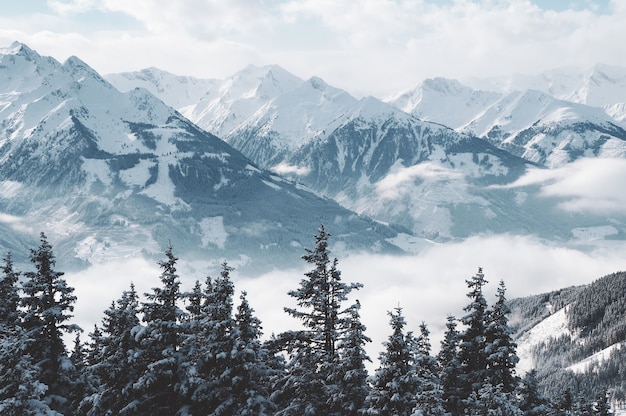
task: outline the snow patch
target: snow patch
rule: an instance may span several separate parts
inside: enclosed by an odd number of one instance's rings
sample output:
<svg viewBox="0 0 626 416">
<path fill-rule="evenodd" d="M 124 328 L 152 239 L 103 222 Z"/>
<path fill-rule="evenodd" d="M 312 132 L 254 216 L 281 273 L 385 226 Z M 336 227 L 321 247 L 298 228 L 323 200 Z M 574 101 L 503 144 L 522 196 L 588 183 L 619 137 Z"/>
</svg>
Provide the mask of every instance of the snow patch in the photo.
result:
<svg viewBox="0 0 626 416">
<path fill-rule="evenodd" d="M 578 374 L 583 374 L 587 372 L 593 364 L 601 363 L 607 361 L 610 357 L 613 351 L 620 350 L 622 347 L 622 343 L 618 343 L 610 346 L 577 363 L 570 365 L 566 369 Z"/>
<path fill-rule="evenodd" d="M 203 248 L 207 248 L 209 244 L 213 244 L 217 246 L 222 250 L 228 237 L 228 233 L 225 229 L 223 221 L 223 216 L 218 216 L 216 217 L 203 218 L 199 223 L 200 228 L 202 233 L 201 242 Z"/>
<path fill-rule="evenodd" d="M 582 227 L 576 228 L 571 231 L 575 239 L 581 241 L 587 241 L 602 240 L 609 236 L 618 234 L 619 232 L 614 226 L 606 225 L 608 226 L 586 227 Z"/>
<path fill-rule="evenodd" d="M 285 162 L 281 162 L 281 163 L 271 168 L 271 172 L 272 171 L 279 174 L 292 174 L 300 176 L 304 176 L 310 173 L 310 167 L 302 167 L 289 164 Z"/>
<path fill-rule="evenodd" d="M 14 181 L 6 180 L 8 181 L 0 181 L 0 198 L 7 198 L 7 199 L 15 197 L 23 187 L 21 183 Z"/>
<path fill-rule="evenodd" d="M 538 345 L 551 339 L 556 339 L 564 335 L 573 336 L 567 327 L 566 306 L 548 317 L 523 334 L 517 341 L 518 346 L 517 353 L 519 360 L 516 368 L 518 374 L 522 375 L 533 369 L 535 365 L 532 355 L 532 350 Z"/>
</svg>

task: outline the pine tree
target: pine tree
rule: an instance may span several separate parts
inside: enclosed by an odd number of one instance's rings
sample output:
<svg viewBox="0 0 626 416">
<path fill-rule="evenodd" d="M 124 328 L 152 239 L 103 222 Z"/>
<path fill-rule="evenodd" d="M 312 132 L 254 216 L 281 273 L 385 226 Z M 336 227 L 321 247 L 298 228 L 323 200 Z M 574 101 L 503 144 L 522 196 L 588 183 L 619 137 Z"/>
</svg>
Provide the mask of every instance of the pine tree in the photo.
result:
<svg viewBox="0 0 626 416">
<path fill-rule="evenodd" d="M 40 236 L 41 245 L 36 249 L 31 249 L 31 262 L 36 266 L 36 271 L 24 273 L 26 279 L 22 288 L 24 296 L 21 300 L 21 304 L 24 308 L 24 328 L 29 339 L 29 343 L 26 351 L 32 358 L 33 362 L 39 369 L 39 381 L 48 386 L 46 393 L 46 399 L 52 409 L 65 413 L 72 412 L 69 407 L 72 400 L 71 396 L 74 382 L 75 370 L 68 356 L 63 340 L 63 333 L 79 330 L 76 325 L 68 324 L 76 298 L 73 294 L 74 289 L 68 285 L 62 277 L 64 273 L 53 270 L 56 262 L 52 248 L 43 232 Z"/>
<path fill-rule="evenodd" d="M 233 364 L 232 357 L 236 350 L 236 340 L 237 334 L 235 320 L 233 316 L 233 302 L 234 286 L 230 277 L 233 268 L 224 262 L 220 276 L 215 279 L 207 277 L 204 292 L 201 297 L 201 307 L 198 309 L 198 284 L 190 296 L 195 299 L 189 306 L 190 316 L 184 330 L 185 335 L 180 354 L 186 357 L 181 364 L 185 374 L 181 387 L 181 392 L 189 402 L 188 413 L 196 415 L 204 415 L 235 414 L 236 402 L 231 379 Z"/>
<path fill-rule="evenodd" d="M 96 326 L 90 336 L 91 341 L 88 350 L 86 359 L 88 364 L 87 373 L 98 388 L 81 402 L 80 409 L 80 414 L 97 415 L 120 414 L 124 412 L 130 413 L 137 403 L 133 386 L 145 370 L 140 346 L 134 335 L 141 333 L 143 329 L 138 318 L 139 308 L 138 295 L 132 283 L 129 290 L 124 291 L 119 299 L 111 304 L 109 308 L 105 311 L 101 329 Z"/>
<path fill-rule="evenodd" d="M 522 412 L 510 398 L 509 394 L 503 391 L 501 385 L 494 386 L 489 383 L 485 383 L 478 391 L 473 391 L 465 402 L 466 409 L 464 414 L 474 416 L 523 416 Z"/>
<path fill-rule="evenodd" d="M 182 299 L 179 277 L 176 271 L 177 258 L 173 255 L 173 249 L 170 245 L 165 253 L 167 260 L 158 262 L 162 272 L 160 278 L 162 286 L 153 288 L 151 293 L 145 293 L 147 301 L 143 303 L 140 311 L 146 324 L 145 332 L 141 335 L 142 362 L 146 365 L 145 370 L 135 384 L 137 403 L 131 407 L 133 413 L 175 414 L 182 406 L 177 389 L 180 377 L 179 368 L 181 357 L 178 353 L 180 325 L 184 313 L 178 306 L 178 302 Z"/>
<path fill-rule="evenodd" d="M 516 354 L 516 344 L 512 338 L 512 331 L 508 324 L 508 314 L 510 314 L 510 309 L 506 303 L 504 282 L 501 280 L 497 292 L 497 300 L 488 315 L 488 317 L 485 340 L 486 341 L 485 352 L 487 356 L 488 380 L 493 385 L 502 385 L 502 390 L 506 393 L 512 393 L 517 388 L 518 380 L 515 374 L 515 366 L 519 360 Z"/>
<path fill-rule="evenodd" d="M 260 338 L 262 334 L 260 320 L 256 317 L 246 298 L 246 292 L 242 292 L 236 316 L 236 338 L 232 356 L 232 363 L 231 382 L 234 399 L 231 415 L 244 416 L 262 416 L 273 414 L 274 406 L 269 399 L 270 394 L 268 389 L 271 371 L 267 364 L 268 351 L 261 345 Z"/>
<path fill-rule="evenodd" d="M 0 325 L 9 328 L 14 328 L 20 325 L 21 313 L 17 310 L 20 302 L 20 297 L 17 284 L 19 280 L 20 273 L 15 271 L 14 268 L 11 253 L 7 253 L 3 264 L 0 269 L 2 273 L 0 277 Z"/>
<path fill-rule="evenodd" d="M 459 351 L 460 335 L 457 329 L 457 319 L 453 316 L 447 316 L 446 331 L 441 342 L 440 350 L 437 356 L 437 360 L 440 368 L 440 378 L 444 401 L 444 407 L 447 412 L 453 415 L 461 414 L 463 406 L 462 403 L 462 387 L 460 383 L 460 372 Z"/>
<path fill-rule="evenodd" d="M 35 366 L 28 352 L 30 341 L 22 327 L 21 316 L 19 309 L 20 298 L 17 285 L 20 273 L 14 270 L 11 254 L 7 253 L 1 268 L 2 274 L 0 278 L 0 414 L 13 415 L 59 415 L 51 409 L 45 401 L 45 396 L 48 386 L 39 381 L 39 368 Z"/>
<path fill-rule="evenodd" d="M 390 325 L 393 331 L 388 340 L 383 345 L 387 348 L 379 356 L 380 365 L 371 380 L 372 390 L 366 401 L 366 411 L 368 415 L 395 416 L 410 416 L 417 403 L 415 392 L 419 390 L 418 379 L 414 363 L 414 352 L 412 348 L 415 341 L 410 333 L 405 335 L 404 330 L 406 323 L 401 307 L 397 307 L 394 313 L 389 311 L 390 319 Z"/>
<path fill-rule="evenodd" d="M 431 355 L 430 332 L 426 324 L 423 321 L 420 325 L 420 333 L 416 340 L 415 361 L 416 369 L 416 373 L 418 380 L 418 388 L 416 395 L 417 406 L 414 410 L 416 414 L 434 416 L 440 416 L 445 414 L 443 403 L 443 392 L 438 374 L 439 370 L 437 360 Z"/>
<path fill-rule="evenodd" d="M 485 380 L 488 379 L 487 366 L 486 337 L 486 330 L 488 316 L 487 303 L 483 295 L 483 287 L 487 283 L 481 267 L 474 277 L 466 281 L 470 291 L 467 295 L 471 301 L 464 309 L 467 313 L 461 320 L 465 326 L 465 330 L 461 335 L 461 341 L 459 345 L 459 357 L 460 365 L 459 384 L 462 388 L 462 398 L 465 399 L 469 397 L 472 392 L 476 392 L 481 389 Z"/>
<path fill-rule="evenodd" d="M 322 224 L 315 238 L 315 249 L 306 249 L 306 254 L 301 258 L 314 267 L 312 271 L 305 273 L 306 279 L 302 279 L 298 289 L 290 291 L 289 295 L 296 299 L 299 308 L 285 308 L 285 312 L 301 321 L 305 330 L 285 332 L 280 337 L 289 356 L 285 378 L 276 382 L 274 398 L 283 409 L 278 412 L 279 415 L 300 415 L 329 414 L 334 395 L 340 387 L 334 383 L 338 380 L 336 363 L 339 356 L 337 348 L 346 316 L 342 312 L 341 305 L 352 290 L 360 288 L 361 284 L 346 284 L 341 281 L 341 274 L 337 267 L 338 259 L 330 260 L 328 246 L 328 235 Z"/>
<path fill-rule="evenodd" d="M 519 400 L 519 406 L 524 415 L 531 416 L 547 415 L 549 409 L 548 400 L 540 393 L 539 382 L 536 369 L 532 369 L 525 375 L 521 381 L 518 394 Z"/>
<path fill-rule="evenodd" d="M 367 380 L 368 374 L 364 363 L 371 361 L 365 350 L 365 345 L 372 340 L 365 335 L 366 328 L 362 323 L 360 317 L 361 304 L 358 300 L 348 309 L 349 317 L 346 322 L 345 334 L 338 344 L 338 349 L 341 353 L 337 363 L 337 370 L 335 374 L 340 378 L 332 383 L 338 387 L 332 398 L 331 412 L 347 416 L 355 416 L 361 413 L 370 390 Z"/>
</svg>

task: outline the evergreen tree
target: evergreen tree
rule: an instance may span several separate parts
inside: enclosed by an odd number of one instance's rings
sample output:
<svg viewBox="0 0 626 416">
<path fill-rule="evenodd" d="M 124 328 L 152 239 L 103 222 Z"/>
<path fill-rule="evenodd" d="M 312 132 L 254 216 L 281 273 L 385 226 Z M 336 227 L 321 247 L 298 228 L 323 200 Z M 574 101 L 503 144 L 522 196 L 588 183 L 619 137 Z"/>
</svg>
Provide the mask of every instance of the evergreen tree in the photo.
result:
<svg viewBox="0 0 626 416">
<path fill-rule="evenodd" d="M 596 400 L 594 404 L 594 415 L 599 416 L 608 416 L 612 414 L 610 410 L 610 405 L 608 397 L 608 394 L 606 390 L 602 390 L 596 397 Z"/>
<path fill-rule="evenodd" d="M 0 277 L 0 325 L 4 327 L 15 328 L 21 324 L 21 315 L 18 309 L 20 301 L 20 297 L 17 284 L 19 280 L 20 273 L 15 271 L 14 268 L 11 253 L 8 253 L 4 259 L 4 263 L 0 268 L 2 274 Z"/>
<path fill-rule="evenodd" d="M 516 354 L 516 345 L 512 338 L 512 331 L 508 324 L 508 316 L 511 312 L 506 302 L 504 281 L 501 281 L 497 290 L 497 301 L 493 306 L 488 316 L 485 340 L 486 341 L 485 352 L 487 356 L 488 380 L 493 385 L 501 385 L 504 392 L 509 393 L 514 392 L 518 384 L 518 380 L 515 374 L 515 366 L 519 360 Z"/>
<path fill-rule="evenodd" d="M 368 415 L 395 416 L 410 416 L 417 403 L 415 392 L 419 390 L 418 379 L 414 363 L 414 352 L 412 348 L 415 341 L 410 333 L 405 335 L 404 330 L 406 322 L 401 310 L 398 306 L 394 312 L 389 312 L 390 318 L 390 324 L 393 331 L 388 340 L 383 345 L 387 348 L 379 356 L 380 365 L 371 380 L 372 390 L 366 401 L 366 411 Z"/>
<path fill-rule="evenodd" d="M 80 406 L 80 414 L 97 415 L 120 414 L 126 413 L 131 414 L 137 403 L 133 386 L 144 372 L 145 368 L 142 358 L 142 350 L 134 337 L 143 331 L 138 317 L 139 309 L 138 295 L 132 283 L 129 290 L 124 291 L 119 299 L 104 311 L 103 325 L 102 330 L 96 326 L 90 336 L 91 341 L 87 354 L 87 374 L 92 378 L 92 383 L 98 387 L 91 395 L 85 397 Z"/>
<path fill-rule="evenodd" d="M 572 414 L 573 404 L 573 399 L 572 394 L 570 388 L 566 388 L 562 395 L 556 402 L 554 406 L 557 416 L 568 416 Z"/>
<path fill-rule="evenodd" d="M 260 320 L 256 317 L 246 298 L 246 292 L 243 292 L 240 297 L 241 301 L 236 313 L 236 338 L 232 356 L 232 363 L 231 382 L 234 399 L 231 415 L 246 416 L 261 416 L 273 414 L 274 406 L 269 399 L 270 394 L 268 390 L 271 371 L 266 363 L 268 352 L 261 344 L 260 339 L 262 334 Z"/>
<path fill-rule="evenodd" d="M 186 357 L 182 364 L 185 374 L 181 390 L 190 403 L 188 413 L 196 415 L 209 415 L 234 414 L 237 405 L 231 381 L 233 366 L 232 358 L 235 353 L 237 333 L 235 320 L 233 316 L 233 302 L 234 286 L 230 277 L 231 267 L 223 262 L 220 276 L 214 280 L 207 276 L 201 309 L 197 309 L 197 300 L 193 300 L 189 310 L 191 314 L 182 348 L 182 355 Z M 192 295 L 197 298 L 197 284 Z"/>
<path fill-rule="evenodd" d="M 460 367 L 458 346 L 460 341 L 460 335 L 457 329 L 457 319 L 453 316 L 447 316 L 446 331 L 440 345 L 440 350 L 437 356 L 437 360 L 440 368 L 440 379 L 444 402 L 444 407 L 447 412 L 453 415 L 461 414 L 463 406 L 462 403 L 462 387 L 460 383 Z"/>
<path fill-rule="evenodd" d="M 545 415 L 549 412 L 548 400 L 540 393 L 539 382 L 536 369 L 532 369 L 522 378 L 518 393 L 519 401 L 519 406 L 525 416 L 538 416 Z"/>
<path fill-rule="evenodd" d="M 17 284 L 19 279 L 19 273 L 14 270 L 11 256 L 8 252 L 1 268 L 2 273 L 0 280 L 0 414 L 7 415 L 58 415 L 58 413 L 51 410 L 44 399 L 48 386 L 39 381 L 40 371 L 33 363 L 32 359 L 28 352 L 30 341 L 21 324 L 21 315 L 18 308 L 20 301 Z"/>
<path fill-rule="evenodd" d="M 180 375 L 179 370 L 180 354 L 178 354 L 180 325 L 184 313 L 178 306 L 178 302 L 182 299 L 179 277 L 176 271 L 176 264 L 178 259 L 174 256 L 172 246 L 169 246 L 165 253 L 167 260 L 158 262 L 162 272 L 160 278 L 162 286 L 153 288 L 151 293 L 145 293 L 147 301 L 143 303 L 140 311 L 146 324 L 145 331 L 141 337 L 142 360 L 145 365 L 145 370 L 135 384 L 136 403 L 129 410 L 135 413 L 176 414 L 182 405 L 177 392 Z"/>
<path fill-rule="evenodd" d="M 465 400 L 465 414 L 473 416 L 523 416 L 522 412 L 510 398 L 510 394 L 503 391 L 501 385 L 494 386 L 490 383 L 486 383 L 479 389 L 471 393 L 468 399 Z"/>
<path fill-rule="evenodd" d="M 487 307 L 487 303 L 483 295 L 483 287 L 487 283 L 481 267 L 474 277 L 466 281 L 470 291 L 467 295 L 471 301 L 464 309 L 467 313 L 461 320 L 465 326 L 465 330 L 461 335 L 461 341 L 459 345 L 459 358 L 460 364 L 459 385 L 462 389 L 462 398 L 465 399 L 469 397 L 472 392 L 477 392 L 483 385 L 484 381 L 488 379 L 487 366 L 486 337 L 486 328 L 488 316 Z"/>
<path fill-rule="evenodd" d="M 444 415 L 445 411 L 443 405 L 443 392 L 440 381 L 438 376 L 439 372 L 438 364 L 435 357 L 431 356 L 430 332 L 424 322 L 420 326 L 420 333 L 416 340 L 415 362 L 418 381 L 418 389 L 416 392 L 416 397 L 417 405 L 415 409 L 415 413 L 420 415 L 439 416 Z"/>
<path fill-rule="evenodd" d="M 306 279 L 302 279 L 299 288 L 288 293 L 297 300 L 298 308 L 285 308 L 286 313 L 300 320 L 305 330 L 287 332 L 280 337 L 289 356 L 285 378 L 277 382 L 274 396 L 279 405 L 284 408 L 277 413 L 283 415 L 301 415 L 328 414 L 333 401 L 333 395 L 340 389 L 336 382 L 339 378 L 336 365 L 339 355 L 337 347 L 346 318 L 341 309 L 341 305 L 352 290 L 360 288 L 361 284 L 346 284 L 341 281 L 341 274 L 337 267 L 338 259 L 330 260 L 328 246 L 328 236 L 322 224 L 315 238 L 315 249 L 306 249 L 306 253 L 302 258 L 314 267 L 312 271 L 305 273 Z"/>
<path fill-rule="evenodd" d="M 332 383 L 339 387 L 332 398 L 331 412 L 347 416 L 355 416 L 361 413 L 370 390 L 367 382 L 368 374 L 364 363 L 371 361 L 364 348 L 367 343 L 372 341 L 365 334 L 366 327 L 362 324 L 360 317 L 361 304 L 358 300 L 348 309 L 349 317 L 346 322 L 345 336 L 339 341 L 338 348 L 341 352 L 335 373 L 340 378 Z"/>
<path fill-rule="evenodd" d="M 75 331 L 79 329 L 76 325 L 68 324 L 76 298 L 73 294 L 74 289 L 68 285 L 62 277 L 64 273 L 53 270 L 56 262 L 52 248 L 43 232 L 40 236 L 41 245 L 36 249 L 31 249 L 31 261 L 35 266 L 37 271 L 24 273 L 25 279 L 22 289 L 25 295 L 21 299 L 21 304 L 24 308 L 24 328 L 29 341 L 26 353 L 31 356 L 33 362 L 39 370 L 38 380 L 49 387 L 46 393 L 46 400 L 50 407 L 63 413 L 71 413 L 70 405 L 73 399 L 71 395 L 74 387 L 75 370 L 68 356 L 63 339 L 63 333 Z"/>
</svg>

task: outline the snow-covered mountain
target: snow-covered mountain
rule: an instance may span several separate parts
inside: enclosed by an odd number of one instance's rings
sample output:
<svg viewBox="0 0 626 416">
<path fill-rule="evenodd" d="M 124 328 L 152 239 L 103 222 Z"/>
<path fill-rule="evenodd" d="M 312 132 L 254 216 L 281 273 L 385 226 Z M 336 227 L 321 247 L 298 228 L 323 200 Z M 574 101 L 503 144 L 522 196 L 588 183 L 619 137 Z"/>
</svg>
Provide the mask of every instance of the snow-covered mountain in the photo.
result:
<svg viewBox="0 0 626 416">
<path fill-rule="evenodd" d="M 277 66 L 251 67 L 237 73 L 206 93 L 198 104 L 178 109 L 192 120 L 212 132 L 223 135 L 227 141 L 261 166 L 271 168 L 339 202 L 344 206 L 382 221 L 402 225 L 425 237 L 445 240 L 485 232 L 519 232 L 566 240 L 572 237 L 572 230 L 585 226 L 606 226 L 606 218 L 594 218 L 555 210 L 556 201 L 541 197 L 538 187 L 507 187 L 527 171 L 529 165 L 555 167 L 583 156 L 623 157 L 623 130 L 601 109 L 559 100 L 537 91 L 504 93 L 474 90 L 453 80 L 440 79 L 427 80 L 414 89 L 392 97 L 387 103 L 372 97 L 357 99 L 317 78 L 304 81 Z"/>
<path fill-rule="evenodd" d="M 259 267 L 275 266 L 284 261 L 298 262 L 302 251 L 301 242 L 313 235 L 321 223 L 331 223 L 336 242 L 347 249 L 377 249 L 383 251 L 401 251 L 387 240 L 399 234 L 391 228 L 354 214 L 331 200 L 320 197 L 270 172 L 263 170 L 223 141 L 202 130 L 141 87 L 123 94 L 78 58 L 72 57 L 62 64 L 51 58 L 43 57 L 22 44 L 16 43 L 0 51 L 0 221 L 3 249 L 19 252 L 36 241 L 39 231 L 45 231 L 58 248 L 59 257 L 91 263 L 138 253 L 160 254 L 170 242 L 189 259 L 202 258 L 218 262 L 225 258 L 233 262 Z"/>
<path fill-rule="evenodd" d="M 537 89 L 516 90 L 506 93 L 489 92 L 464 86 L 457 81 L 438 78 L 425 81 L 413 89 L 387 99 L 391 104 L 422 119 L 441 123 L 462 132 L 484 138 L 493 144 L 532 162 L 550 167 L 557 167 L 585 156 L 602 157 L 623 157 L 626 153 L 626 133 L 622 126 L 624 115 L 623 105 L 615 104 L 602 108 L 559 99 Z M 529 85 L 543 87 L 528 81 Z M 626 99 L 626 89 L 622 98 Z"/>
<path fill-rule="evenodd" d="M 416 87 L 386 98 L 385 101 L 410 114 L 420 119 L 443 124 L 454 129 L 460 129 L 472 121 L 487 108 L 502 97 L 502 93 L 480 90 L 469 87 L 456 80 L 442 78 L 426 79 Z"/>
<path fill-rule="evenodd" d="M 541 91 L 558 99 L 598 107 L 619 103 L 623 103 L 626 99 L 626 68 L 602 64 L 598 64 L 589 69 L 573 68 L 561 68 L 543 72 L 535 75 L 513 74 L 509 76 L 483 79 L 469 79 L 463 82 L 475 89 L 505 93 L 530 89 Z"/>
</svg>

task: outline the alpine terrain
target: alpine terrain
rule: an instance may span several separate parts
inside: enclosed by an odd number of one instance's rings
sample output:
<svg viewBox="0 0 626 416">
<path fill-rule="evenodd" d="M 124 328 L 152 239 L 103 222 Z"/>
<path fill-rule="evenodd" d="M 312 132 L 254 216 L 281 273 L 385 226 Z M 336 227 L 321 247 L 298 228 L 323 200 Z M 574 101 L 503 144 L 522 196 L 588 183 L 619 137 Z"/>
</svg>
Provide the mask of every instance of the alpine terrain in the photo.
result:
<svg viewBox="0 0 626 416">
<path fill-rule="evenodd" d="M 44 229 L 57 242 L 63 253 L 72 253 L 74 265 L 126 256 L 138 252 L 148 254 L 161 253 L 169 243 L 190 254 L 189 258 L 213 260 L 228 258 L 237 265 L 276 266 L 286 259 L 298 259 L 302 239 L 312 235 L 322 222 L 332 224 L 337 243 L 347 250 L 369 249 L 396 252 L 401 250 L 387 240 L 399 235 L 394 229 L 355 214 L 329 199 L 321 197 L 260 167 L 214 135 L 207 133 L 141 87 L 123 94 L 78 58 L 72 57 L 62 64 L 51 58 L 41 56 L 23 44 L 15 43 L 0 51 L 0 199 L 2 246 L 17 254 L 23 253 Z"/>
</svg>

